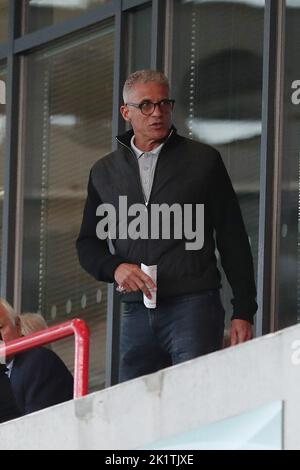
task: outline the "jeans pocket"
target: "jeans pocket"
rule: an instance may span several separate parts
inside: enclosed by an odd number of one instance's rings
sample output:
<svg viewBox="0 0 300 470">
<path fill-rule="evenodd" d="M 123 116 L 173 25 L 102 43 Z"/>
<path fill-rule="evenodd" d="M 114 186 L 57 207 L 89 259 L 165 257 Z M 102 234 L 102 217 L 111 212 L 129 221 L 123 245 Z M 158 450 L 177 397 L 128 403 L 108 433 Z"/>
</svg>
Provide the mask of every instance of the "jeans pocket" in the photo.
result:
<svg viewBox="0 0 300 470">
<path fill-rule="evenodd" d="M 134 303 L 130 302 L 128 303 L 124 303 L 123 306 L 122 314 L 123 316 L 130 315 L 132 312 L 134 308 Z"/>
<path fill-rule="evenodd" d="M 124 306 L 123 308 L 122 315 L 126 316 L 129 315 L 137 314 L 141 311 L 141 307 L 144 305 L 138 302 L 124 302 Z"/>
</svg>

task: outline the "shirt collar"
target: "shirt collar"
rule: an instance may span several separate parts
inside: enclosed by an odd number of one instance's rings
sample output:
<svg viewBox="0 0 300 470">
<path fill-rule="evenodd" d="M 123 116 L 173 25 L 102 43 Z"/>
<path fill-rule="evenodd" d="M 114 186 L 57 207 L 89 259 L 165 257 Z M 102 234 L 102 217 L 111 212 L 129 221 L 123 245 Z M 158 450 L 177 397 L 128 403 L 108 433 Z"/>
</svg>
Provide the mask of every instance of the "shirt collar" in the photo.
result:
<svg viewBox="0 0 300 470">
<path fill-rule="evenodd" d="M 147 152 L 145 152 L 136 147 L 135 142 L 135 137 L 133 134 L 133 137 L 131 139 L 131 146 L 136 155 L 138 159 L 143 155 L 146 153 L 155 156 L 157 156 L 160 152 L 165 143 L 164 141 L 159 147 L 158 147 L 151 151 Z"/>
<path fill-rule="evenodd" d="M 12 370 L 14 363 L 14 359 L 13 359 L 8 363 L 6 364 L 7 372 L 8 370 L 7 374 L 9 378 L 10 378 L 12 371 Z"/>
</svg>

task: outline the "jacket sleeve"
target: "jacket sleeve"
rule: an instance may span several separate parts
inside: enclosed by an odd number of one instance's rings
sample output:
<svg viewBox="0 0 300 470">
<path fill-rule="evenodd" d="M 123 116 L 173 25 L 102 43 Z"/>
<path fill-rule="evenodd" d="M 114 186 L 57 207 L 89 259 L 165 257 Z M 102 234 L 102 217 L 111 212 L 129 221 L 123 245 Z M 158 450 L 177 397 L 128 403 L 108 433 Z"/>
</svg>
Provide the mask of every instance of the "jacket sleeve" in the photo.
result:
<svg viewBox="0 0 300 470">
<path fill-rule="evenodd" d="M 253 261 L 249 242 L 237 197 L 231 183 L 230 178 L 220 155 L 218 154 L 209 190 L 209 200 L 210 210 L 216 234 L 217 247 L 221 257 L 221 263 L 233 292 L 233 314 L 232 319 L 240 319 L 247 320 L 253 323 L 253 318 L 257 310 L 256 295 L 256 289 L 254 275 Z"/>
<path fill-rule="evenodd" d="M 24 414 L 28 414 L 68 401 L 73 399 L 73 377 L 63 362 L 53 351 L 43 348 L 39 348 L 31 353 L 30 360 L 26 365 L 26 370 L 23 370 L 24 378 L 23 386 L 24 392 Z"/>
<path fill-rule="evenodd" d="M 18 409 L 15 398 L 12 391 L 11 386 L 9 379 L 6 374 L 6 370 L 5 366 L 0 364 L 0 424 L 9 420 L 15 419 L 21 416 L 20 410 Z"/>
<path fill-rule="evenodd" d="M 88 193 L 85 205 L 80 233 L 76 244 L 79 260 L 82 267 L 97 280 L 110 283 L 114 283 L 114 273 L 118 266 L 126 261 L 119 256 L 110 253 L 107 241 L 99 239 L 96 234 L 96 227 L 100 220 L 96 215 L 97 208 L 102 202 L 93 184 L 91 174 L 90 174 L 88 186 Z"/>
</svg>

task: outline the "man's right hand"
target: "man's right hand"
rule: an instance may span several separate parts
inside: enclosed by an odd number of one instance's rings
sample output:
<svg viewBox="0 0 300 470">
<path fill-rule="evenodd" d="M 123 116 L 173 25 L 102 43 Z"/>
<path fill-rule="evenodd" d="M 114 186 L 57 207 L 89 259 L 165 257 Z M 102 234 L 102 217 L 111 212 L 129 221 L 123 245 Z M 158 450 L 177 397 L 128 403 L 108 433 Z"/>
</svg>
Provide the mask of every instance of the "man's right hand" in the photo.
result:
<svg viewBox="0 0 300 470">
<path fill-rule="evenodd" d="M 141 291 L 145 294 L 147 298 L 152 299 L 151 293 L 149 289 L 157 290 L 157 286 L 150 277 L 143 272 L 138 265 L 124 263 L 119 265 L 114 274 L 115 279 L 118 285 L 124 288 L 127 293 Z"/>
</svg>

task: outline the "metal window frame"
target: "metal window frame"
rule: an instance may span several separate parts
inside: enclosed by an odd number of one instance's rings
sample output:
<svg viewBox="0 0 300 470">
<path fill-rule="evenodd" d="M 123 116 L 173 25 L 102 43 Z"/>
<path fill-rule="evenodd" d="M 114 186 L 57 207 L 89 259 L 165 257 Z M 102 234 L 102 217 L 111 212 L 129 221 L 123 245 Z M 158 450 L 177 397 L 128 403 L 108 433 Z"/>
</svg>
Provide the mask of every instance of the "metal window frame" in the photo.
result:
<svg viewBox="0 0 300 470">
<path fill-rule="evenodd" d="M 35 48 L 47 45 L 51 42 L 65 37 L 70 34 L 76 33 L 83 29 L 88 28 L 106 19 L 113 17 L 116 13 L 120 0 L 115 0 L 110 3 L 97 8 L 80 16 L 36 31 L 31 33 L 26 34 L 16 39 L 14 45 L 14 53 L 18 54 L 27 52 Z"/>
<path fill-rule="evenodd" d="M 172 88 L 173 77 L 172 76 L 173 72 L 172 69 L 173 45 L 173 41 L 174 29 L 173 25 L 174 11 L 175 10 L 174 5 L 174 0 L 166 0 L 165 26 L 164 59 L 164 67 L 165 73 L 168 78 Z"/>
<path fill-rule="evenodd" d="M 138 8 L 138 7 L 146 5 L 148 2 L 148 4 L 152 1 L 150 0 L 145 1 L 137 0 L 122 0 L 122 7 L 121 7 L 123 12 L 128 11 L 132 9 Z"/>
<path fill-rule="evenodd" d="M 284 87 L 283 79 L 284 69 L 284 46 L 285 12 L 286 4 L 285 0 L 266 0 L 264 34 L 264 46 L 263 61 L 264 65 L 263 76 L 262 136 L 261 144 L 260 189 L 259 232 L 259 245 L 257 295 L 259 308 L 256 321 L 256 335 L 259 336 L 276 330 L 278 322 L 278 263 L 279 259 L 281 192 L 282 138 L 282 131 Z"/>
<path fill-rule="evenodd" d="M 152 14 L 151 47 L 151 68 L 163 71 L 164 69 L 164 49 L 165 39 L 164 35 L 165 25 L 166 9 L 167 5 L 165 0 L 152 0 Z"/>
<path fill-rule="evenodd" d="M 9 49 L 8 44 L 1 44 L 0 47 L 0 61 L 5 60 L 7 57 L 9 53 Z"/>
<path fill-rule="evenodd" d="M 15 188 L 15 184 L 17 180 L 18 162 L 18 137 L 19 103 L 20 65 L 20 58 L 14 54 L 14 42 L 16 37 L 20 34 L 21 28 L 21 3 L 17 0 L 11 0 L 9 4 L 9 34 L 7 56 L 7 95 L 6 114 L 7 118 L 6 137 L 4 172 L 4 191 L 3 214 L 3 228 L 1 269 L 1 296 L 7 299 L 12 304 L 14 300 L 14 277 L 15 255 L 16 229 L 16 216 L 17 198 Z"/>
</svg>

